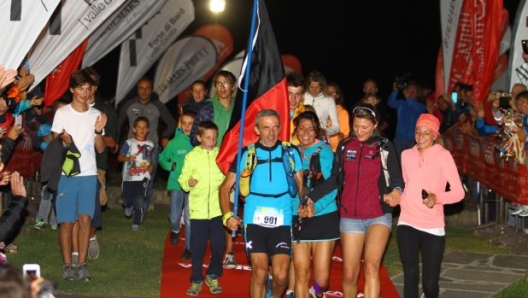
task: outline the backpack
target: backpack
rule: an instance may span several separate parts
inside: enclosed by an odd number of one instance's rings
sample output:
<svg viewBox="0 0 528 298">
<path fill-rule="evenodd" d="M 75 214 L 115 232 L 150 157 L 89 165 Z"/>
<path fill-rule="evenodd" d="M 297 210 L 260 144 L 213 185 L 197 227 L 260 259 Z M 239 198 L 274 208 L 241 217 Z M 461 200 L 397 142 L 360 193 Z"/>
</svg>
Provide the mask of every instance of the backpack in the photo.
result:
<svg viewBox="0 0 528 298">
<path fill-rule="evenodd" d="M 254 143 L 247 145 L 246 157 L 246 161 L 245 166 L 241 174 L 239 183 L 240 185 L 239 189 L 241 195 L 245 197 L 250 194 L 250 186 L 251 176 L 258 163 L 256 153 L 255 144 Z M 283 141 L 282 144 L 282 163 L 284 167 L 286 174 L 286 179 L 288 183 L 288 193 L 294 198 L 297 194 L 297 184 L 294 177 L 295 163 L 293 156 L 293 148 L 289 142 Z"/>
</svg>

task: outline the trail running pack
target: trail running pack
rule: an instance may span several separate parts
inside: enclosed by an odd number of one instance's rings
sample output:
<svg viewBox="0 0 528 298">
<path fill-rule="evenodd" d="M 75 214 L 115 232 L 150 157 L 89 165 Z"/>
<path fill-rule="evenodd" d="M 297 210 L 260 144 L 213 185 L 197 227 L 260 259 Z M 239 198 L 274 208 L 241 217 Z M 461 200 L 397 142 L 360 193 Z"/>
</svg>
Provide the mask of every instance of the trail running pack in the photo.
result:
<svg viewBox="0 0 528 298">
<path fill-rule="evenodd" d="M 303 171 L 303 193 L 301 199 L 301 203 L 311 190 L 324 179 L 321 169 L 320 152 L 325 144 L 323 143 L 316 148 L 310 157 L 309 165 L 307 169 Z"/>
<path fill-rule="evenodd" d="M 248 144 L 246 154 L 246 159 L 245 166 L 241 174 L 239 183 L 240 185 L 239 189 L 241 195 L 245 197 L 250 194 L 250 184 L 251 176 L 258 163 L 272 162 L 277 160 L 265 161 L 261 162 L 257 159 L 256 152 L 255 144 Z M 294 198 L 297 194 L 297 184 L 294 177 L 295 163 L 293 155 L 293 148 L 289 142 L 283 141 L 282 144 L 282 157 L 281 161 L 284 167 L 288 184 L 288 193 Z M 269 196 L 275 197 L 273 194 Z M 283 195 L 281 194 L 276 196 Z"/>
</svg>

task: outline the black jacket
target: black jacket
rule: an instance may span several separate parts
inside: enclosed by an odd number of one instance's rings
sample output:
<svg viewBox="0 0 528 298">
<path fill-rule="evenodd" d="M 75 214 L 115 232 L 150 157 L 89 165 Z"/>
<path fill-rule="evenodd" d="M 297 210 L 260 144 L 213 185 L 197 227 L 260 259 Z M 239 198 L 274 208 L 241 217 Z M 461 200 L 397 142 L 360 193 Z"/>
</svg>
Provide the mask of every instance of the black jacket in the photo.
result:
<svg viewBox="0 0 528 298">
<path fill-rule="evenodd" d="M 19 196 L 14 196 L 11 202 L 0 218 L 0 242 L 4 242 L 7 246 L 16 236 L 22 225 L 24 224 L 26 213 L 27 198 Z"/>
</svg>

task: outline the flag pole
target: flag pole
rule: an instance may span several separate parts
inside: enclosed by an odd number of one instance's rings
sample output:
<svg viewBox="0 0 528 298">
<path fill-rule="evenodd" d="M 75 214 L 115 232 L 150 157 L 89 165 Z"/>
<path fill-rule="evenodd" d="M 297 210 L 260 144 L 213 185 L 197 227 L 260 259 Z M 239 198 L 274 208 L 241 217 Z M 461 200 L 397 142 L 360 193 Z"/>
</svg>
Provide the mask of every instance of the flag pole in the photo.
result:
<svg viewBox="0 0 528 298">
<path fill-rule="evenodd" d="M 237 177 L 236 182 L 234 198 L 234 207 L 233 212 L 236 218 L 238 211 L 239 185 L 241 171 L 240 166 L 242 146 L 243 144 L 243 138 L 245 122 L 246 105 L 247 101 L 249 83 L 251 68 L 253 41 L 255 33 L 255 29 L 257 20 L 258 0 L 254 0 L 252 15 L 249 38 L 248 43 L 246 59 L 246 65 L 245 72 L 243 76 L 244 80 L 244 86 L 243 90 L 238 90 L 243 92 L 241 115 L 239 134 L 239 138 L 237 155 L 236 166 L 237 164 L 236 177 Z M 236 235 L 236 231 L 232 231 L 232 236 L 235 237 Z"/>
</svg>

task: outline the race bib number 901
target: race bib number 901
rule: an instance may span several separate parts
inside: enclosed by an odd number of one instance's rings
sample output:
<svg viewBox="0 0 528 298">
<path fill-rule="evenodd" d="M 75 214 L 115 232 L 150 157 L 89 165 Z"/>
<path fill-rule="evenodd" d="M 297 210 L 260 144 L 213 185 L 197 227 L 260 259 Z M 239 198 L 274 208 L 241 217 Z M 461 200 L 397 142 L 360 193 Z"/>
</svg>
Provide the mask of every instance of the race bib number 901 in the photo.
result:
<svg viewBox="0 0 528 298">
<path fill-rule="evenodd" d="M 258 207 L 254 214 L 253 222 L 254 224 L 266 227 L 275 227 L 284 225 L 284 217 L 283 213 L 278 210 L 274 208 L 264 207 Z"/>
</svg>

